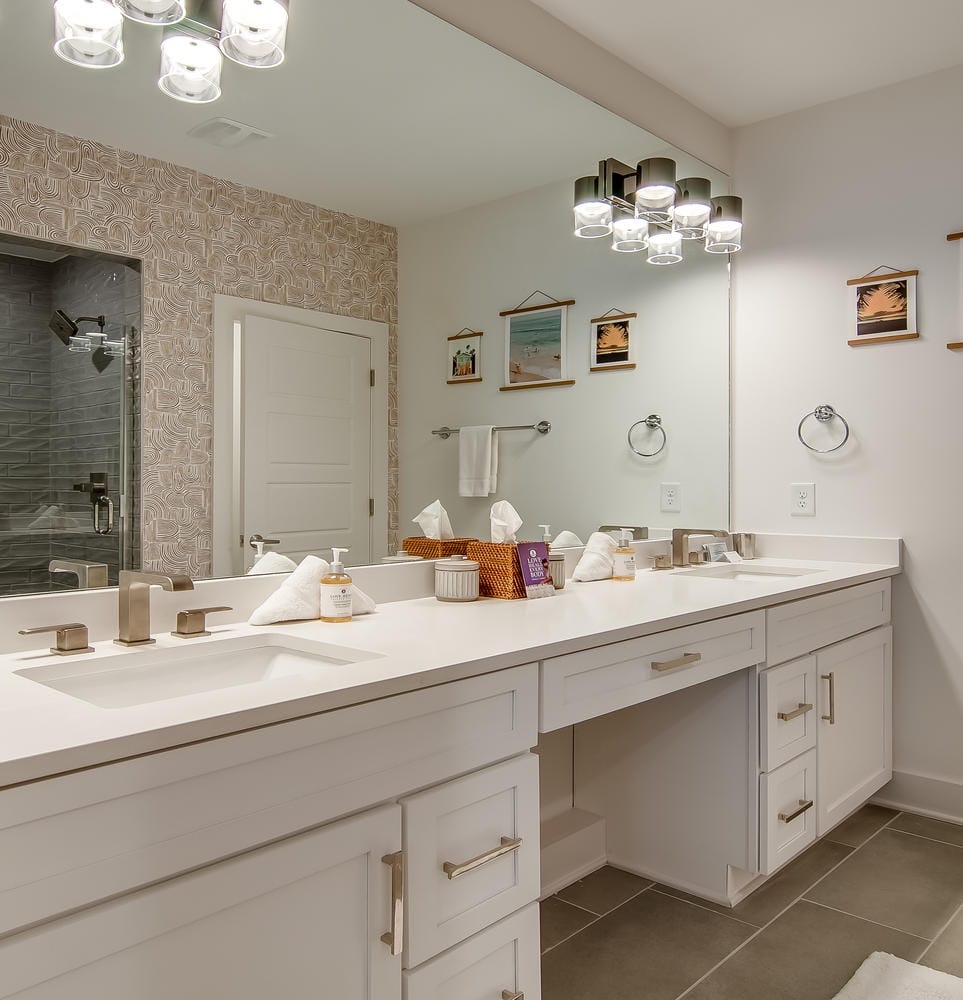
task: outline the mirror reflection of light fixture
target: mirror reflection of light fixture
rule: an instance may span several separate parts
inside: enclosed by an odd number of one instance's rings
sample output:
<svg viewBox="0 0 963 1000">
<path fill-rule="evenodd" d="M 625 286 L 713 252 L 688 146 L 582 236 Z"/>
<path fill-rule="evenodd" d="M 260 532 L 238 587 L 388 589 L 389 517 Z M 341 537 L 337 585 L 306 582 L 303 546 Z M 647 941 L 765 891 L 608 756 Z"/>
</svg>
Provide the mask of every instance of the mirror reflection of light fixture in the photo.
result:
<svg viewBox="0 0 963 1000">
<path fill-rule="evenodd" d="M 677 192 L 673 209 L 674 229 L 686 240 L 704 239 L 711 211 L 711 185 L 708 179 L 695 177 L 681 179 L 677 185 Z"/>
<path fill-rule="evenodd" d="M 223 60 L 220 50 L 214 41 L 199 35 L 189 34 L 175 28 L 164 40 L 161 46 L 161 67 L 158 85 L 162 92 L 175 99 L 186 103 L 203 104 L 213 102 L 221 96 L 220 78 Z"/>
<path fill-rule="evenodd" d="M 118 340 L 106 340 L 103 345 L 105 352 L 109 358 L 114 358 L 123 357 L 126 343 L 125 338 Z"/>
<path fill-rule="evenodd" d="M 88 68 L 103 69 L 119 65 L 124 60 L 123 27 L 123 16 L 111 0 L 56 0 L 54 7 L 55 33 L 54 51 L 62 59 L 73 64 Z"/>
<path fill-rule="evenodd" d="M 706 227 L 706 251 L 713 253 L 729 253 L 738 252 L 742 247 L 743 218 L 742 199 L 736 196 L 727 195 L 713 198 L 711 202 L 711 215 Z"/>
<path fill-rule="evenodd" d="M 612 249 L 617 252 L 628 253 L 645 251 L 648 245 L 649 223 L 627 215 L 616 217 L 613 224 L 613 242 Z"/>
<path fill-rule="evenodd" d="M 656 265 L 668 265 L 678 263 L 683 260 L 682 247 L 682 236 L 677 232 L 668 229 L 650 234 L 647 262 Z"/>
<path fill-rule="evenodd" d="M 637 217 L 651 223 L 664 224 L 672 221 L 672 211 L 676 196 L 676 162 L 668 158 L 656 157 L 644 160 L 638 163 L 635 197 L 635 208 Z"/>
<path fill-rule="evenodd" d="M 278 65 L 284 60 L 286 35 L 288 20 L 288 0 L 224 0 L 220 37 L 220 48 L 224 55 L 241 65 L 257 68 L 270 68 Z"/>
<path fill-rule="evenodd" d="M 68 343 L 68 351 L 76 353 L 90 353 L 92 350 L 92 344 L 88 337 L 83 335 L 70 336 Z"/>
<path fill-rule="evenodd" d="M 174 24 L 184 19 L 186 15 L 186 8 L 184 0 L 114 0 L 115 4 L 128 19 L 142 23 L 153 25 L 167 25 Z"/>
<path fill-rule="evenodd" d="M 575 235 L 585 239 L 601 238 L 611 235 L 613 231 L 613 207 L 599 196 L 599 176 L 587 176 L 578 179 L 575 183 L 574 213 L 575 219 Z"/>
</svg>

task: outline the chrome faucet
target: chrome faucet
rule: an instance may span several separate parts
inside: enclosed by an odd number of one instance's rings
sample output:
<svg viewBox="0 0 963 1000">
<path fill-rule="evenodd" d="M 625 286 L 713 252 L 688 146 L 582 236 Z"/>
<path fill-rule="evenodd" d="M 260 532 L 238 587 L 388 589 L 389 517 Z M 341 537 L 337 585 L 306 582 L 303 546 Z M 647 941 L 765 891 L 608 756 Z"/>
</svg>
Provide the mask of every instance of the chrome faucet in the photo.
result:
<svg viewBox="0 0 963 1000">
<path fill-rule="evenodd" d="M 169 592 L 180 592 L 194 589 L 193 581 L 188 576 L 123 570 L 119 574 L 118 602 L 118 616 L 119 634 L 115 642 L 124 646 L 143 645 L 156 642 L 151 636 L 150 621 L 150 588 L 156 585 Z"/>
<path fill-rule="evenodd" d="M 49 563 L 48 570 L 51 574 L 57 572 L 72 574 L 77 577 L 79 589 L 99 589 L 108 587 L 108 564 L 61 558 L 54 558 Z"/>
<path fill-rule="evenodd" d="M 672 532 L 672 553 L 674 566 L 679 567 L 686 565 L 689 537 L 693 535 L 710 535 L 716 538 L 724 539 L 729 537 L 729 532 L 725 530 L 715 529 L 674 528 Z"/>
</svg>

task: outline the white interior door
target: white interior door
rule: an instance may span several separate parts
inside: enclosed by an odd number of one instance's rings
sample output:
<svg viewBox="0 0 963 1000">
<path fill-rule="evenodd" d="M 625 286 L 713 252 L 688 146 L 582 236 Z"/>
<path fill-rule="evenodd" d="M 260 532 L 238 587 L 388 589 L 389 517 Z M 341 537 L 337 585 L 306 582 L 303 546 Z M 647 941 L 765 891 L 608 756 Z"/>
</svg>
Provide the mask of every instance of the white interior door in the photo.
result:
<svg viewBox="0 0 963 1000">
<path fill-rule="evenodd" d="M 328 556 L 331 546 L 351 548 L 346 563 L 357 565 L 371 561 L 369 498 L 371 494 L 371 342 L 366 338 L 254 316 L 246 316 L 242 328 L 240 387 L 240 471 L 243 539 L 248 554 L 247 540 L 254 534 L 281 540 L 274 549 L 298 560 L 308 553 Z"/>
</svg>

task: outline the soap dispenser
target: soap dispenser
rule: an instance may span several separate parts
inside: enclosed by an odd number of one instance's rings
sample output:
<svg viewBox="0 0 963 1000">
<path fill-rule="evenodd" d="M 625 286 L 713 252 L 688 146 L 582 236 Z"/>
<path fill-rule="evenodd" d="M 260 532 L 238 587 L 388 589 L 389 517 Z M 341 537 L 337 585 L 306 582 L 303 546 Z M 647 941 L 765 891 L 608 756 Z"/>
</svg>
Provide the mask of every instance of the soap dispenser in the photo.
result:
<svg viewBox="0 0 963 1000">
<path fill-rule="evenodd" d="M 321 580 L 320 611 L 320 621 L 334 623 L 350 622 L 352 617 L 352 578 L 346 572 L 341 557 L 349 550 L 345 548 L 332 548 L 333 563 L 328 574 L 324 575 Z"/>
<path fill-rule="evenodd" d="M 543 532 L 542 540 L 545 544 L 547 549 L 551 551 L 551 540 L 550 525 L 546 524 L 539 525 Z"/>
<path fill-rule="evenodd" d="M 613 554 L 614 566 L 612 580 L 627 582 L 634 581 L 636 577 L 635 551 L 631 544 L 633 534 L 631 529 L 624 528 L 620 530 L 620 542 Z"/>
</svg>

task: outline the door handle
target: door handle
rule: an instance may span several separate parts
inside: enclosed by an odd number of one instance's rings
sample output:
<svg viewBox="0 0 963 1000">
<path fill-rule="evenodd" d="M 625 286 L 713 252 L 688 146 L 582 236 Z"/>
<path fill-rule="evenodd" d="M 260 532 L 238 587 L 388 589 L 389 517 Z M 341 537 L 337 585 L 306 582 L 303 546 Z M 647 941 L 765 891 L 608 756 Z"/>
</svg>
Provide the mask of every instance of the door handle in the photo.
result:
<svg viewBox="0 0 963 1000">
<path fill-rule="evenodd" d="M 390 867 L 391 871 L 391 929 L 381 936 L 380 940 L 387 945 L 392 956 L 401 955 L 403 949 L 404 927 L 404 908 L 405 856 L 403 851 L 382 856 L 382 863 Z"/>
<path fill-rule="evenodd" d="M 651 661 L 651 668 L 658 672 L 666 671 L 698 662 L 702 660 L 702 654 L 698 652 L 685 654 L 675 659 L 667 661 Z"/>
<path fill-rule="evenodd" d="M 788 712 L 777 712 L 777 718 L 781 721 L 791 721 L 813 710 L 813 705 L 809 703 L 798 703 L 797 708 Z"/>
<path fill-rule="evenodd" d="M 522 844 L 522 838 L 514 838 L 502 837 L 500 846 L 467 861 L 459 863 L 449 862 L 444 862 L 442 868 L 449 880 L 457 878 L 481 867 L 501 857 L 518 850 Z"/>
<path fill-rule="evenodd" d="M 823 680 L 829 681 L 829 714 L 820 716 L 822 720 L 829 722 L 830 725 L 835 725 L 836 719 L 835 688 L 835 671 L 821 676 Z"/>
</svg>

